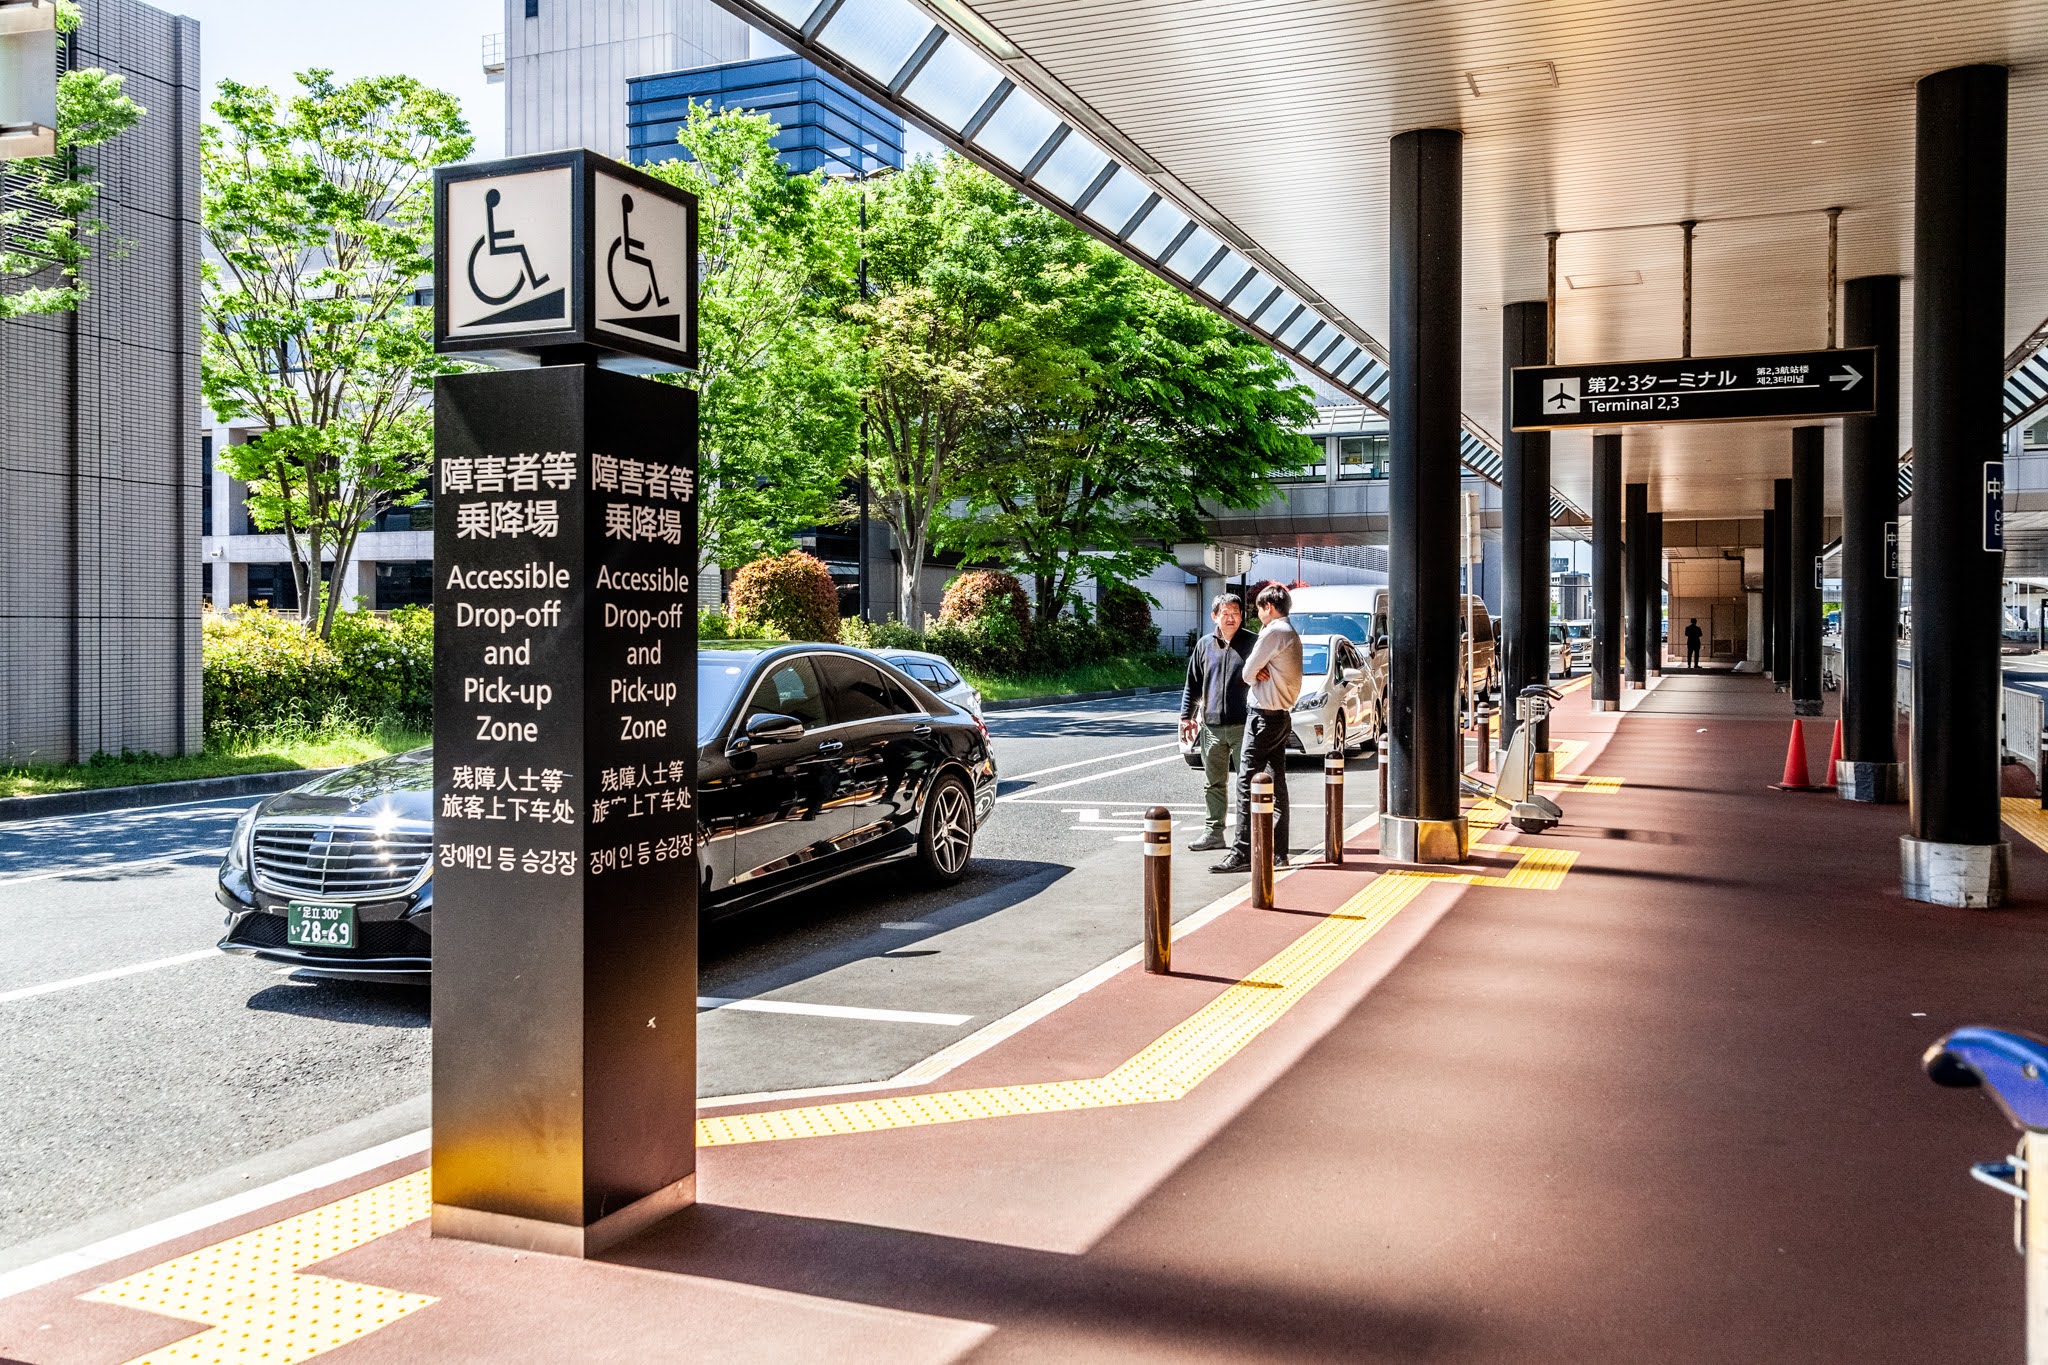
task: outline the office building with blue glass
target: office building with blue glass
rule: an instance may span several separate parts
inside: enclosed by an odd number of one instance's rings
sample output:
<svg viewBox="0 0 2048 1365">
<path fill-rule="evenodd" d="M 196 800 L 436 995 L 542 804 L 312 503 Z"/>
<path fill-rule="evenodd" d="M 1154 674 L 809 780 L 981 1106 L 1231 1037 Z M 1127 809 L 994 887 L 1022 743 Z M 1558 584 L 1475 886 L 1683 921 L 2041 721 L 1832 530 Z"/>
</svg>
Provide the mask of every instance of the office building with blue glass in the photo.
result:
<svg viewBox="0 0 2048 1365">
<path fill-rule="evenodd" d="M 904 125 L 901 119 L 801 57 L 787 55 L 630 78 L 627 83 L 628 154 L 635 165 L 683 155 L 675 139 L 692 103 L 708 105 L 714 112 L 735 109 L 771 116 L 779 129 L 774 143 L 785 165 L 799 173 L 821 172 L 829 176 L 870 174 L 903 166 Z"/>
</svg>

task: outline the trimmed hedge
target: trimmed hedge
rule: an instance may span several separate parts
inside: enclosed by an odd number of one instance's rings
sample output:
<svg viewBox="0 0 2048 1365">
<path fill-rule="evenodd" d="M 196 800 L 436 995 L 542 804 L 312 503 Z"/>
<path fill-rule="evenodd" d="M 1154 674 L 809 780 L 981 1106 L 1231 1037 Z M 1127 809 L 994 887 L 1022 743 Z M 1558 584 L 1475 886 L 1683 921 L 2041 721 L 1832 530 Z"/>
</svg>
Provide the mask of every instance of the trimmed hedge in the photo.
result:
<svg viewBox="0 0 2048 1365">
<path fill-rule="evenodd" d="M 736 627 L 767 629 L 789 640 L 835 642 L 839 639 L 838 594 L 825 563 L 799 550 L 760 559 L 743 566 L 734 576 L 729 596 L 730 616 Z"/>
<path fill-rule="evenodd" d="M 384 618 L 366 613 L 337 613 L 331 640 L 323 642 L 291 616 L 237 606 L 225 614 L 206 612 L 202 620 L 202 689 L 206 732 L 215 737 L 266 731 L 317 732 L 339 718 L 373 723 L 384 719 L 423 729 L 432 723 L 433 618 L 429 608 L 403 608 Z"/>
<path fill-rule="evenodd" d="M 1120 651 L 1156 651 L 1160 633 L 1152 620 L 1152 602 L 1148 595 L 1128 584 L 1115 583 L 1104 586 L 1098 594 L 1096 619 L 1103 632 Z"/>
<path fill-rule="evenodd" d="M 942 600 L 940 622 L 965 623 L 996 613 L 1008 616 L 1015 623 L 1020 640 L 1030 632 L 1030 604 L 1019 580 L 1011 574 L 998 570 L 975 570 L 958 575 L 947 584 Z"/>
</svg>

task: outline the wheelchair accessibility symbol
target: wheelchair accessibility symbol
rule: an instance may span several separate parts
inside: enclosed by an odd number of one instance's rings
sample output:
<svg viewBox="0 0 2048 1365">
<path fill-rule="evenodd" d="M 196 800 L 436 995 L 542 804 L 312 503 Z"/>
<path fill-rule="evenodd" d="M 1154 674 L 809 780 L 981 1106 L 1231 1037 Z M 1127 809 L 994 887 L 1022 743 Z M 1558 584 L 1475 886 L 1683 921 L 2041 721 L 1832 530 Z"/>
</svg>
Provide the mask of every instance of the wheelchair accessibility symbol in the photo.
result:
<svg viewBox="0 0 2048 1365">
<path fill-rule="evenodd" d="M 684 306 L 692 246 L 687 208 L 677 202 L 600 172 L 594 179 L 594 212 L 593 255 L 602 250 L 603 273 L 596 283 L 595 329 L 683 345 Z"/>
<path fill-rule="evenodd" d="M 452 276 L 450 330 L 522 330 L 568 321 L 569 234 L 567 230 L 569 181 L 566 172 L 546 171 L 460 185 L 451 195 L 448 270 Z"/>
</svg>

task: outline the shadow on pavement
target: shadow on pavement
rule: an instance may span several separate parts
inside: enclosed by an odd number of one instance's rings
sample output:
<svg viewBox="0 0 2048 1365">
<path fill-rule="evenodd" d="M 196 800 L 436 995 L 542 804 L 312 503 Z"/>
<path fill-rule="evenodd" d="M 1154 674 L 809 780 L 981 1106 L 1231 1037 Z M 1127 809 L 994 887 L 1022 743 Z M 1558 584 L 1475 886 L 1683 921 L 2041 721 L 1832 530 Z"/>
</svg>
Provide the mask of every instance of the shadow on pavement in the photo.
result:
<svg viewBox="0 0 2048 1365">
<path fill-rule="evenodd" d="M 317 1019 L 329 1022 L 391 1028 L 425 1028 L 431 1024 L 430 991 L 423 987 L 296 976 L 256 992 L 246 1003 L 251 1010 Z"/>
</svg>

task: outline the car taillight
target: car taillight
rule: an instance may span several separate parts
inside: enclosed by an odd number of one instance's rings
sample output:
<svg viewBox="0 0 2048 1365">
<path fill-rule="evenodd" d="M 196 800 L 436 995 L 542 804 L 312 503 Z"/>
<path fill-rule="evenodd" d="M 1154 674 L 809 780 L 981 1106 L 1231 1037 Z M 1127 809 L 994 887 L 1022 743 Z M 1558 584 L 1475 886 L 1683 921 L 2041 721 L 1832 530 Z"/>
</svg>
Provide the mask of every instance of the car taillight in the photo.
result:
<svg viewBox="0 0 2048 1365">
<path fill-rule="evenodd" d="M 992 738 L 982 717 L 974 714 L 973 719 L 984 740 L 985 744 L 992 748 Z"/>
</svg>

